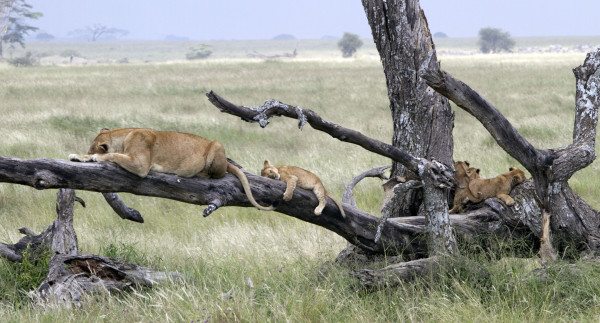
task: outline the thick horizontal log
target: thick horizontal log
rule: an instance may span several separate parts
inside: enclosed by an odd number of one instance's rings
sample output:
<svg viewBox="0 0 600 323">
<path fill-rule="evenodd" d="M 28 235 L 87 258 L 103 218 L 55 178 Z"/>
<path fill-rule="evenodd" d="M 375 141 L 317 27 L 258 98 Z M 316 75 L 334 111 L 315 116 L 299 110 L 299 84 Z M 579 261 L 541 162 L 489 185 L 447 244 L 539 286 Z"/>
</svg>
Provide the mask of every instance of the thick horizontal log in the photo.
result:
<svg viewBox="0 0 600 323">
<path fill-rule="evenodd" d="M 198 205 L 207 205 L 215 199 L 220 199 L 224 206 L 253 207 L 248 201 L 238 180 L 234 175 L 228 174 L 220 179 L 211 179 L 198 177 L 186 178 L 168 174 L 152 172 L 145 178 L 140 178 L 111 163 L 78 163 L 60 160 L 44 159 L 25 160 L 13 158 L 0 157 L 0 181 L 31 186 L 40 189 L 69 188 L 107 193 L 112 192 L 127 192 L 138 195 L 160 197 Z M 375 242 L 376 229 L 379 223 L 379 218 L 352 207 L 345 205 L 346 219 L 341 216 L 334 202 L 329 199 L 321 216 L 314 216 L 313 211 L 318 202 L 312 192 L 297 188 L 291 201 L 286 202 L 281 199 L 285 188 L 285 183 L 247 173 L 251 188 L 256 200 L 263 205 L 275 205 L 277 212 L 323 227 L 341 236 L 351 243 L 369 252 L 380 253 L 385 252 L 403 254 L 410 258 L 419 258 L 427 255 L 426 237 L 427 225 L 423 217 L 407 217 L 388 220 L 381 234 L 381 241 Z M 457 234 L 493 234 L 507 231 L 503 228 L 503 219 L 495 210 L 489 209 L 472 215 L 454 215 L 449 219 Z"/>
</svg>

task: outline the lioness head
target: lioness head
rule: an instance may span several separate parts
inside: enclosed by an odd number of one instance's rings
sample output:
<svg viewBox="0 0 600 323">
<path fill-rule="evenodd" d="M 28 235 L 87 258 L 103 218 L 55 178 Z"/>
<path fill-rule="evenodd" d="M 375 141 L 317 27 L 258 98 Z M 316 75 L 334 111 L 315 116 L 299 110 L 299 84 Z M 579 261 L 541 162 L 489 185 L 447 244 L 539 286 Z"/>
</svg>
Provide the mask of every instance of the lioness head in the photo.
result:
<svg viewBox="0 0 600 323">
<path fill-rule="evenodd" d="M 89 155 L 96 154 L 103 154 L 108 153 L 110 140 L 110 130 L 106 128 L 103 128 L 93 141 L 89 149 L 88 153 Z"/>
<path fill-rule="evenodd" d="M 263 168 L 261 171 L 261 176 L 266 177 L 273 179 L 279 180 L 280 179 L 280 175 L 277 168 L 275 166 L 271 165 L 269 161 L 265 159 Z"/>
<path fill-rule="evenodd" d="M 510 167 L 509 169 L 509 173 L 512 179 L 512 184 L 511 186 L 513 187 L 524 182 L 526 179 L 525 173 L 520 169 L 515 167 Z"/>
</svg>

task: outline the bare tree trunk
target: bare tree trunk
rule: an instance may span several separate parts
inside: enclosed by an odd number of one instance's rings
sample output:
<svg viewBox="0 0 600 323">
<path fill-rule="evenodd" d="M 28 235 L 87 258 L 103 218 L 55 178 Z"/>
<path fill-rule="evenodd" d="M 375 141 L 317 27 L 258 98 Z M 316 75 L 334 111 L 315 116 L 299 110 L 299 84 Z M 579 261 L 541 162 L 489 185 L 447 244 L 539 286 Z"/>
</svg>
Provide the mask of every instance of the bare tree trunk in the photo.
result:
<svg viewBox="0 0 600 323">
<path fill-rule="evenodd" d="M 453 115 L 447 99 L 431 90 L 419 76 L 419 70 L 426 68 L 436 61 L 436 53 L 427 21 L 418 0 L 362 0 L 363 4 L 381 60 L 386 79 L 394 130 L 391 144 L 414 156 L 438 161 L 452 168 L 452 137 Z M 403 214 L 417 214 L 422 198 L 420 189 L 405 191 L 410 196 L 395 201 L 400 204 L 393 207 L 401 211 L 396 216 Z M 408 179 L 414 179 L 415 175 L 400 163 L 393 162 L 391 178 L 402 176 Z M 446 193 L 438 193 L 439 198 L 448 198 Z"/>
<path fill-rule="evenodd" d="M 460 107 L 478 119 L 503 149 L 522 164 L 533 176 L 537 201 L 544 212 L 548 212 L 554 239 L 558 244 L 559 249 L 563 249 L 568 245 L 581 251 L 585 250 L 600 254 L 600 217 L 598 212 L 593 209 L 571 190 L 567 181 L 576 172 L 592 163 L 595 158 L 595 142 L 600 102 L 600 48 L 588 54 L 584 63 L 574 70 L 576 81 L 576 99 L 573 141 L 569 146 L 555 149 L 536 149 L 525 139 L 518 132 L 500 112 L 471 88 L 440 69 L 438 65 L 423 74 L 424 78 L 432 88 L 452 100 Z M 541 243 L 548 243 L 549 239 L 545 236 Z"/>
</svg>

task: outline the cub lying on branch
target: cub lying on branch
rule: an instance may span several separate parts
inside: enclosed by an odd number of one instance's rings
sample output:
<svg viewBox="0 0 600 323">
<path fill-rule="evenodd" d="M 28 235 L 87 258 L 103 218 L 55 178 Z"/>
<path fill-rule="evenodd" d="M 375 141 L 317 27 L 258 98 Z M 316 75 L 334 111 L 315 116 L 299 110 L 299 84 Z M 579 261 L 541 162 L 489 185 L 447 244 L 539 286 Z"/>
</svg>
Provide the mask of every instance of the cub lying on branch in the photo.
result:
<svg viewBox="0 0 600 323">
<path fill-rule="evenodd" d="M 75 154 L 68 155 L 71 161 L 90 162 L 110 161 L 117 164 L 126 170 L 141 177 L 146 177 L 150 170 L 178 175 L 184 177 L 202 176 L 212 178 L 222 178 L 228 171 L 238 177 L 251 204 L 259 209 L 269 211 L 274 207 L 264 207 L 257 203 L 253 197 L 247 178 L 241 170 L 227 161 L 223 145 L 217 141 L 212 141 L 196 135 L 171 131 L 160 131 L 143 128 L 127 128 L 110 130 L 105 128 L 94 139 L 87 154 L 82 156 Z"/>
<path fill-rule="evenodd" d="M 514 199 L 509 194 L 516 185 L 523 183 L 526 179 L 524 172 L 520 169 L 514 167 L 510 167 L 509 172 L 501 174 L 494 178 L 486 179 L 476 178 L 469 181 L 469 189 L 476 198 L 473 202 L 478 203 L 487 198 L 496 197 L 503 201 L 506 205 L 510 206 L 514 205 Z"/>
<path fill-rule="evenodd" d="M 455 179 L 458 184 L 454 199 L 454 203 L 452 208 L 449 213 L 463 212 L 463 206 L 467 203 L 478 203 L 488 198 L 497 197 L 508 206 L 512 206 L 515 202 L 513 198 L 509 195 L 511 191 L 516 185 L 520 184 L 526 180 L 524 172 L 518 168 L 510 167 L 509 172 L 501 174 L 496 177 L 487 179 L 482 179 L 479 174 L 480 170 L 469 166 L 468 162 L 456 162 L 454 165 L 456 170 L 455 175 Z"/>
<path fill-rule="evenodd" d="M 263 168 L 261 171 L 261 176 L 283 181 L 286 182 L 286 189 L 283 195 L 283 200 L 287 201 L 291 200 L 294 191 L 297 186 L 304 189 L 312 190 L 318 199 L 319 203 L 314 210 L 314 215 L 320 215 L 326 204 L 326 196 L 328 196 L 335 202 L 339 209 L 342 217 L 346 217 L 342 204 L 328 195 L 321 180 L 320 180 L 318 176 L 311 172 L 296 166 L 272 166 L 269 161 L 265 159 Z"/>
</svg>

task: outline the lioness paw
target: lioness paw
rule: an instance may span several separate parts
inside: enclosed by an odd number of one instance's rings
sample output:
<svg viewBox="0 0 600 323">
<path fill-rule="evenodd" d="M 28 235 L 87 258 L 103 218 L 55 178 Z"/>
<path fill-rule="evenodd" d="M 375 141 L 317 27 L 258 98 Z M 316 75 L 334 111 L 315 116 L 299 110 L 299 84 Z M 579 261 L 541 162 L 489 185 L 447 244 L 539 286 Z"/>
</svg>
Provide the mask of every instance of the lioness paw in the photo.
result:
<svg viewBox="0 0 600 323">
<path fill-rule="evenodd" d="M 82 161 L 79 155 L 75 154 L 70 154 L 68 157 L 69 160 L 71 161 L 78 162 L 82 162 Z"/>
</svg>

